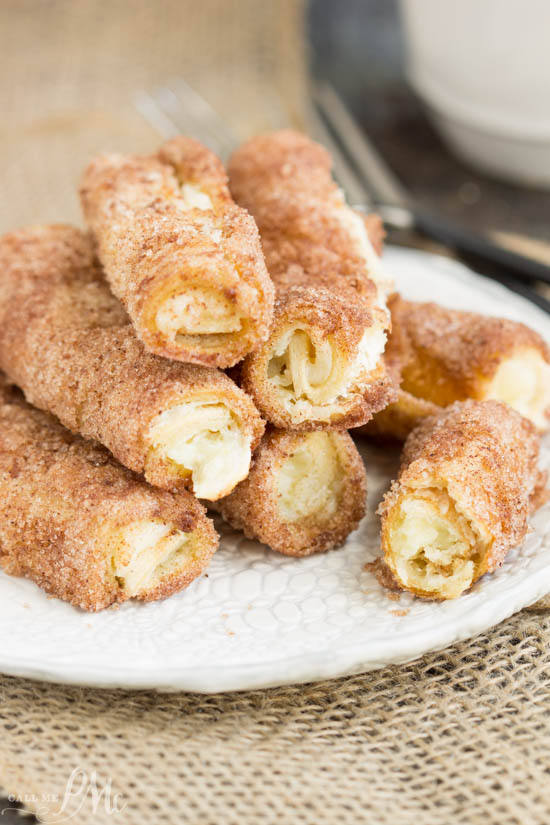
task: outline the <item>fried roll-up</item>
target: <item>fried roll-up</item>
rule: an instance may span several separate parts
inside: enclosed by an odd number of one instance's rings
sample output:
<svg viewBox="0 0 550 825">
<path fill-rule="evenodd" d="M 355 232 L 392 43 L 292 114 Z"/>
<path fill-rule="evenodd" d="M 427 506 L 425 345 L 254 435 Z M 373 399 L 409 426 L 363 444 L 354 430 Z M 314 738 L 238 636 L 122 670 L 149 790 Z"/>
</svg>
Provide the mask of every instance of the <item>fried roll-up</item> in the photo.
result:
<svg viewBox="0 0 550 825">
<path fill-rule="evenodd" d="M 533 424 L 503 403 L 492 400 L 481 402 L 469 401 L 455 403 L 437 415 L 427 418 L 409 436 L 405 444 L 399 475 L 380 506 L 382 547 L 386 563 L 400 587 L 420 596 L 441 600 L 457 597 L 485 573 L 494 571 L 502 562 L 508 551 L 519 544 L 526 534 L 528 514 L 542 502 L 545 476 L 538 471 L 539 437 Z"/>
<path fill-rule="evenodd" d="M 93 160 L 84 174 L 81 190 L 83 211 L 97 242 L 98 253 L 113 292 L 122 302 L 134 326 L 137 335 L 149 352 L 181 361 L 225 368 L 233 365 L 258 346 L 267 336 L 273 310 L 274 290 L 264 264 L 257 228 L 252 218 L 233 202 L 228 190 L 226 173 L 219 159 L 198 142 L 190 138 L 178 137 L 164 144 L 155 156 L 102 155 Z"/>
<path fill-rule="evenodd" d="M 223 518 L 234 527 L 243 531 L 248 538 L 257 539 L 280 553 L 291 556 L 304 556 L 328 550 L 342 544 L 351 531 L 355 529 L 365 513 L 366 497 L 366 476 L 363 462 L 349 434 L 341 431 L 320 431 L 304 433 L 271 429 L 266 433 L 254 456 L 249 476 L 226 498 L 217 503 Z"/>
<path fill-rule="evenodd" d="M 184 588 L 204 571 L 217 547 L 218 537 L 202 506 L 191 494 L 184 492 L 178 494 L 150 487 L 136 475 L 117 464 L 105 449 L 70 433 L 50 415 L 31 408 L 17 391 L 11 391 L 0 377 L 0 565 L 6 573 L 30 578 L 49 593 L 87 611 L 95 611 L 132 598 L 149 601 L 166 597 Z"/>
<path fill-rule="evenodd" d="M 385 301 L 390 285 L 379 256 L 384 231 L 377 216 L 366 217 L 348 206 L 331 176 L 331 158 L 324 148 L 299 133 L 283 131 L 254 137 L 234 153 L 229 164 L 230 187 L 234 199 L 252 213 L 259 228 L 267 267 L 278 291 L 269 339 L 244 360 L 241 370 L 241 384 L 251 394 L 262 414 L 278 427 L 302 430 L 329 427 L 347 428 L 365 423 L 391 400 L 393 392 L 382 359 L 390 320 Z"/>
<path fill-rule="evenodd" d="M 495 399 L 505 402 L 533 422 L 541 433 L 550 427 L 550 350 L 541 336 L 522 323 L 473 313 L 447 309 L 434 303 L 416 303 L 393 295 L 389 302 L 392 316 L 392 333 L 387 347 L 388 356 L 398 362 L 400 388 L 398 401 L 379 414 L 367 427 L 367 432 L 404 437 L 429 410 L 426 404 L 445 407 L 457 400 L 473 399 L 478 400 Z"/>
<path fill-rule="evenodd" d="M 59 225 L 30 228 L 11 233 L 0 239 L 0 367 L 23 390 L 29 402 L 56 415 L 68 429 L 104 444 L 123 465 L 144 475 L 149 483 L 169 489 L 190 488 L 199 497 L 213 500 L 229 493 L 249 472 L 251 453 L 263 434 L 264 425 L 250 398 L 219 370 L 169 361 L 145 352 L 119 302 L 111 294 L 94 257 L 90 237 L 71 227 Z"/>
</svg>

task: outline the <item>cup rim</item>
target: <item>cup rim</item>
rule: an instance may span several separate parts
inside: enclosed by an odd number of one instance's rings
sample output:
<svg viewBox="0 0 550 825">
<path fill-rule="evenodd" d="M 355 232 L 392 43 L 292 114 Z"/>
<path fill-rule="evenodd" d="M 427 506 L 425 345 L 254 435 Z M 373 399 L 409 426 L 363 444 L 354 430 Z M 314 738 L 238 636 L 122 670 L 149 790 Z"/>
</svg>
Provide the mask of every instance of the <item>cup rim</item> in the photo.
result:
<svg viewBox="0 0 550 825">
<path fill-rule="evenodd" d="M 412 87 L 420 97 L 425 99 L 432 108 L 448 118 L 458 123 L 488 134 L 518 139 L 531 142 L 550 142 L 550 118 L 540 122 L 527 117 L 521 124 L 500 112 L 488 111 L 458 98 L 453 92 L 443 88 L 437 81 L 427 75 L 417 67 L 409 65 L 406 72 L 408 80 Z"/>
</svg>

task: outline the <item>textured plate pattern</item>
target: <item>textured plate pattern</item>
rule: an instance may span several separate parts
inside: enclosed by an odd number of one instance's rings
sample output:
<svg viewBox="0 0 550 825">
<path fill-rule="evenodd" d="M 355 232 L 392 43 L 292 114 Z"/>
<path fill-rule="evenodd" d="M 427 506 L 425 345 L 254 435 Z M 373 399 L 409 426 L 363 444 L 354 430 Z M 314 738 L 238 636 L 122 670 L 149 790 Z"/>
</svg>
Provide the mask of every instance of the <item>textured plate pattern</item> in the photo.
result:
<svg viewBox="0 0 550 825">
<path fill-rule="evenodd" d="M 50 680 L 105 686 L 152 687 L 162 690 L 186 689 L 207 692 L 241 689 L 319 679 L 358 672 L 408 660 L 485 630 L 550 591 L 550 507 L 546 507 L 533 518 L 533 528 L 522 547 L 509 554 L 501 570 L 482 579 L 470 592 L 456 601 L 440 604 L 418 601 L 405 594 L 391 599 L 364 566 L 379 553 L 378 522 L 374 512 L 397 467 L 397 453 L 361 444 L 369 477 L 369 515 L 341 550 L 296 561 L 276 554 L 220 524 L 223 542 L 207 574 L 186 591 L 165 601 L 148 605 L 130 604 L 95 615 L 86 614 L 44 594 L 30 582 L 0 574 L 0 671 Z M 438 300 L 449 306 L 486 312 L 525 321 L 550 340 L 550 319 L 531 305 L 451 261 L 416 251 L 389 249 L 386 256 L 401 291 L 409 298 Z M 543 450 L 542 463 L 550 468 L 550 443 Z"/>
</svg>

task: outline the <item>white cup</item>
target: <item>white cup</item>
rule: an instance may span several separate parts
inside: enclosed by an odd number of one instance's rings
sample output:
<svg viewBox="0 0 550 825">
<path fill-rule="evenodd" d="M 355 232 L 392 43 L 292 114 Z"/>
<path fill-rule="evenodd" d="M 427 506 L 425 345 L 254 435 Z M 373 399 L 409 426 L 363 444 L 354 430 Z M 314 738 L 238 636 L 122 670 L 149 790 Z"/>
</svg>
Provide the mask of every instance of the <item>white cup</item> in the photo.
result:
<svg viewBox="0 0 550 825">
<path fill-rule="evenodd" d="M 550 0 L 399 0 L 408 48 L 408 75 L 411 85 L 427 105 L 435 125 L 453 150 L 468 162 L 498 177 L 550 189 Z"/>
</svg>

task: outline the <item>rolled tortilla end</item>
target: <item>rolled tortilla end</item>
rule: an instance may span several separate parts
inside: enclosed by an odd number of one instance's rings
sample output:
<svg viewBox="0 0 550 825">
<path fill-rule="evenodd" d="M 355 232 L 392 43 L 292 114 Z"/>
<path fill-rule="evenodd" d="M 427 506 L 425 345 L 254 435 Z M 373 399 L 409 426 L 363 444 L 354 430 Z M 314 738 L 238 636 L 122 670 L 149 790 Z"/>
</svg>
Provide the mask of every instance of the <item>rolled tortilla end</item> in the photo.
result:
<svg viewBox="0 0 550 825">
<path fill-rule="evenodd" d="M 95 611 L 133 598 L 146 601 L 163 598 L 183 589 L 205 570 L 218 544 L 218 538 L 200 503 L 188 493 L 175 494 L 153 488 L 114 461 L 103 448 L 68 432 L 52 417 L 29 406 L 18 393 L 9 390 L 2 380 L 0 400 L 0 564 L 7 574 L 28 577 L 50 594 L 86 610 Z"/>
<path fill-rule="evenodd" d="M 147 300 L 143 301 L 139 314 L 140 335 L 148 351 L 178 360 L 210 366 L 230 366 L 226 359 L 220 359 L 220 352 L 229 351 L 240 338 L 249 334 L 251 324 L 246 307 L 257 298 L 254 291 L 240 284 L 236 273 L 223 258 L 211 253 L 202 260 L 199 255 L 185 261 L 185 271 L 181 272 L 171 265 L 168 273 L 160 279 L 158 266 L 148 291 Z"/>
<path fill-rule="evenodd" d="M 144 156 L 105 155 L 95 158 L 86 171 L 80 188 L 84 213 L 97 242 L 98 253 L 112 290 L 122 302 L 131 319 L 138 337 L 150 352 L 173 359 L 207 366 L 230 367 L 239 361 L 267 336 L 273 309 L 274 289 L 265 267 L 257 229 L 253 219 L 231 199 L 223 166 L 213 153 L 192 138 L 179 137 L 164 144 L 156 155 Z"/>
<path fill-rule="evenodd" d="M 366 493 L 366 477 L 363 462 L 349 434 L 341 431 L 321 431 L 306 433 L 270 430 L 264 437 L 255 454 L 250 474 L 230 495 L 219 502 L 219 508 L 223 518 L 250 538 L 259 540 L 278 552 L 291 556 L 304 556 L 329 550 L 342 544 L 350 532 L 354 530 L 365 513 Z"/>
<path fill-rule="evenodd" d="M 382 358 L 391 323 L 386 301 L 393 283 L 380 259 L 384 229 L 378 216 L 366 216 L 350 207 L 331 175 L 332 161 L 327 151 L 304 135 L 287 129 L 254 137 L 236 150 L 229 162 L 230 187 L 237 202 L 250 211 L 258 225 L 267 267 L 278 291 L 269 339 L 245 360 L 242 370 L 243 383 L 267 419 L 276 426 L 302 430 L 332 427 L 345 428 L 361 426 L 395 398 Z"/>
<path fill-rule="evenodd" d="M 370 311 L 360 304 L 355 304 L 322 288 L 292 287 L 279 293 L 276 302 L 273 325 L 268 340 L 244 361 L 240 373 L 242 386 L 250 394 L 258 408 L 271 423 L 278 427 L 302 430 L 337 427 L 342 429 L 363 424 L 395 397 L 395 391 L 385 369 L 382 357 L 386 339 L 384 325 L 375 311 Z"/>
<path fill-rule="evenodd" d="M 496 401 L 466 401 L 453 404 L 436 416 L 427 418 L 409 436 L 405 444 L 401 468 L 397 479 L 380 506 L 382 547 L 386 564 L 400 587 L 422 597 L 441 600 L 457 598 L 485 573 L 494 571 L 503 561 L 508 551 L 519 544 L 526 534 L 528 517 L 533 507 L 541 503 L 540 492 L 544 480 L 537 468 L 539 438 L 534 425 L 504 404 Z"/>
<path fill-rule="evenodd" d="M 111 294 L 94 254 L 91 238 L 73 227 L 59 225 L 27 228 L 0 238 L 0 365 L 34 405 L 56 415 L 67 428 L 104 444 L 121 463 L 144 476 L 151 484 L 167 489 L 187 489 L 211 501 L 228 494 L 247 474 L 252 454 L 264 430 L 263 422 L 251 399 L 227 375 L 216 369 L 159 358 L 146 352 L 117 299 Z"/>
<path fill-rule="evenodd" d="M 146 479 L 165 487 L 171 478 L 182 481 L 185 486 L 189 486 L 197 497 L 213 501 L 229 494 L 234 487 L 248 475 L 253 450 L 264 427 L 245 404 L 234 403 L 231 393 L 206 395 L 194 394 L 191 386 L 187 394 L 189 399 L 163 410 L 151 423 L 146 435 L 148 448 L 144 468 Z"/>
</svg>

